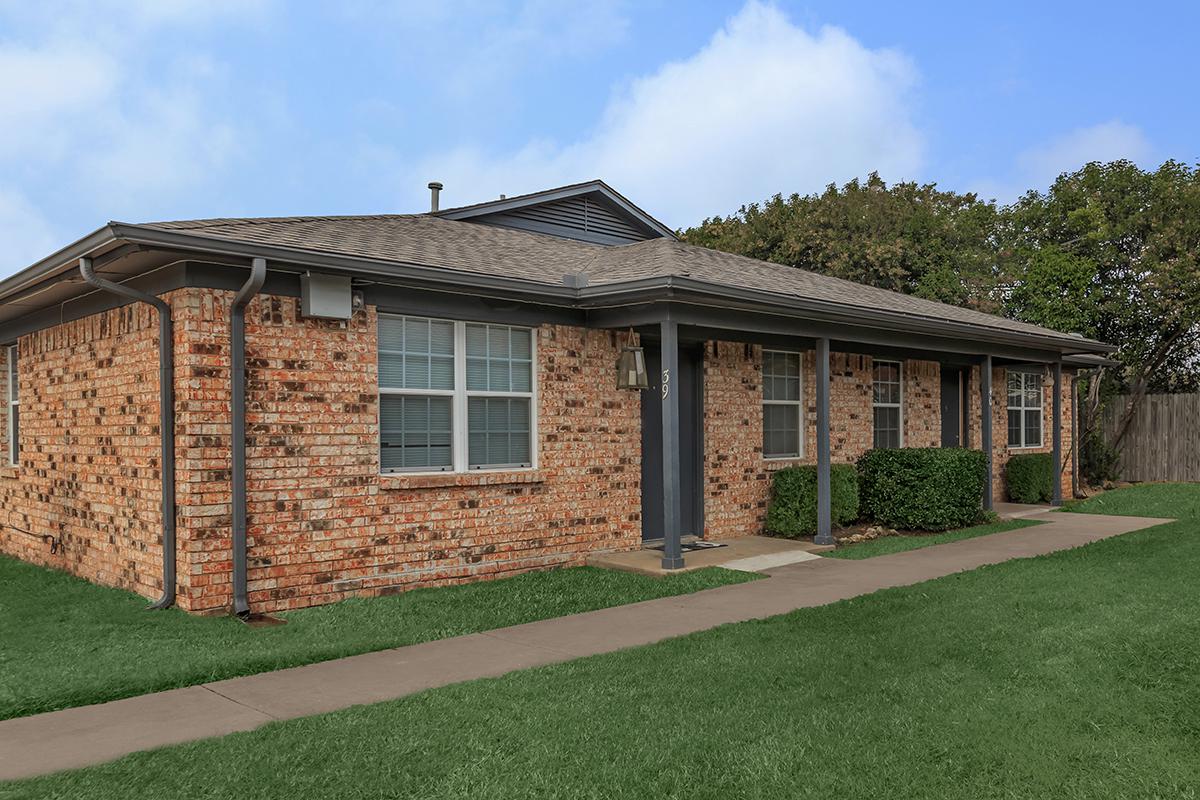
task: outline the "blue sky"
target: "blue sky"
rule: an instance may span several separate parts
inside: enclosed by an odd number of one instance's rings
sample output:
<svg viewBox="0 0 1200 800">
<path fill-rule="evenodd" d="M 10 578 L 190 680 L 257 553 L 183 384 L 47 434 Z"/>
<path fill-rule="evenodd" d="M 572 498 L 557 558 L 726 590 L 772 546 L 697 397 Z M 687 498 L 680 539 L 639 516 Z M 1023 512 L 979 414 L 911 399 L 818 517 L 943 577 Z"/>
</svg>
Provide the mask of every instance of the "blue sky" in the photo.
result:
<svg viewBox="0 0 1200 800">
<path fill-rule="evenodd" d="M 686 226 L 777 192 L 810 192 L 876 169 L 889 181 L 915 179 L 1006 201 L 1092 159 L 1130 158 L 1145 166 L 1200 159 L 1200 104 L 1196 103 L 1194 33 L 1200 26 L 1197 4 L 736 2 L 489 2 L 393 3 L 357 0 L 325 4 L 271 0 L 142 0 L 40 3 L 0 1 L 0 236 L 2 277 L 112 219 L 128 221 L 215 216 L 378 213 L 425 211 L 429 179 L 445 182 L 444 205 L 457 205 L 600 176 L 671 226 Z"/>
</svg>

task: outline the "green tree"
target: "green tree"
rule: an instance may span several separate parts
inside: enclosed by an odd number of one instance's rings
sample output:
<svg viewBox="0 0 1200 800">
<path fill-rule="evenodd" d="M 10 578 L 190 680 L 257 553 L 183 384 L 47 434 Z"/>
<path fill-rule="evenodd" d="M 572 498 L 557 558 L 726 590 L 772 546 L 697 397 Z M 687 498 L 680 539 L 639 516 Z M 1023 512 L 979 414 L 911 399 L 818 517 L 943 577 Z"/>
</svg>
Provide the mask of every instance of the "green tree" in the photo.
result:
<svg viewBox="0 0 1200 800">
<path fill-rule="evenodd" d="M 1109 446 L 1119 448 L 1142 399 L 1150 391 L 1176 391 L 1193 387 L 1200 358 L 1200 173 L 1193 167 L 1170 160 L 1154 171 L 1144 171 L 1126 160 L 1107 163 L 1091 163 L 1074 172 L 1061 175 L 1046 192 L 1031 191 L 1001 212 L 998 239 L 1006 313 L 1020 319 L 1116 344 L 1121 367 L 1106 374 L 1111 387 L 1093 386 L 1085 419 L 1095 420 L 1101 398 L 1115 390 L 1130 394 L 1131 401 Z"/>
<path fill-rule="evenodd" d="M 682 233 L 684 241 L 959 305 L 1003 313 L 1017 319 L 1113 343 L 1120 366 L 1086 379 L 1081 440 L 1094 450 L 1080 453 L 1085 464 L 1097 464 L 1096 475 L 1107 474 L 1141 401 L 1148 392 L 1195 391 L 1200 385 L 1200 168 L 1170 160 L 1151 172 L 1126 161 L 1091 163 L 1059 177 L 1045 192 L 1033 190 L 1003 209 L 969 194 L 941 191 L 933 184 L 900 183 L 889 186 L 876 174 L 811 195 L 776 195 L 762 204 L 750 204 L 729 217 L 713 217 Z M 1112 443 L 1098 439 L 1098 421 L 1105 399 L 1119 392 L 1133 396 Z"/>
<path fill-rule="evenodd" d="M 819 195 L 776 195 L 762 204 L 749 204 L 730 217 L 713 217 L 681 233 L 688 243 L 727 251 L 941 301 L 995 310 L 992 292 L 996 280 L 994 235 L 997 213 L 995 205 L 971 195 L 939 190 L 934 184 L 900 183 L 889 186 L 874 172 L 865 181 L 853 180 L 841 187 L 832 184 Z"/>
</svg>

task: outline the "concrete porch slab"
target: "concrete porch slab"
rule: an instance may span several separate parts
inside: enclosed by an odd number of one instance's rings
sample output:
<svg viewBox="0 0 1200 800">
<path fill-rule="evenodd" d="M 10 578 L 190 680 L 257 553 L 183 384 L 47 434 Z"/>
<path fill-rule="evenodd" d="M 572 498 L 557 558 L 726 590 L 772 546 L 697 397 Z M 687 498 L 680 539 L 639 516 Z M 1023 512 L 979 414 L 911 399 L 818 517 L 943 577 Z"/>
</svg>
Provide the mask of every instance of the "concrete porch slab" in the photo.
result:
<svg viewBox="0 0 1200 800">
<path fill-rule="evenodd" d="M 1049 505 L 1035 504 L 1026 504 L 1007 502 L 997 502 L 993 509 L 1002 521 L 1030 517 L 1056 510 L 1055 508 Z"/>
<path fill-rule="evenodd" d="M 782 539 L 762 536 L 749 536 L 720 542 L 728 546 L 703 550 L 685 551 L 684 556 L 685 567 L 677 570 L 662 570 L 661 565 L 662 550 L 643 549 L 623 552 L 593 554 L 587 560 L 587 565 L 656 576 L 660 576 L 715 566 L 754 572 L 813 559 L 821 552 L 832 550 L 833 546 L 819 546 L 807 541 Z"/>
</svg>

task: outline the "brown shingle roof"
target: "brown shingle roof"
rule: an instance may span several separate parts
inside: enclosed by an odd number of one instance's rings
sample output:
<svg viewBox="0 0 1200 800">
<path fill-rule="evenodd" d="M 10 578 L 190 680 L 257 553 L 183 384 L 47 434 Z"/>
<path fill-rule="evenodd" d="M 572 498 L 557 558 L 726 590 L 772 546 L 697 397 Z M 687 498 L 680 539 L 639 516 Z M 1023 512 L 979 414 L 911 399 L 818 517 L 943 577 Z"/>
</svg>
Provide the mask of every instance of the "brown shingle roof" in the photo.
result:
<svg viewBox="0 0 1200 800">
<path fill-rule="evenodd" d="M 587 273 L 590 286 L 610 285 L 653 277 L 686 277 L 718 287 L 745 289 L 835 304 L 870 311 L 901 313 L 936 321 L 951 321 L 1016 333 L 1062 338 L 1061 332 L 989 314 L 872 287 L 791 267 L 703 248 L 664 238 L 617 246 L 593 244 L 513 229 L 418 214 L 186 220 L 148 223 L 143 226 L 207 237 L 364 258 L 385 263 L 413 264 L 466 273 L 519 279 L 561 287 L 564 273 Z"/>
</svg>

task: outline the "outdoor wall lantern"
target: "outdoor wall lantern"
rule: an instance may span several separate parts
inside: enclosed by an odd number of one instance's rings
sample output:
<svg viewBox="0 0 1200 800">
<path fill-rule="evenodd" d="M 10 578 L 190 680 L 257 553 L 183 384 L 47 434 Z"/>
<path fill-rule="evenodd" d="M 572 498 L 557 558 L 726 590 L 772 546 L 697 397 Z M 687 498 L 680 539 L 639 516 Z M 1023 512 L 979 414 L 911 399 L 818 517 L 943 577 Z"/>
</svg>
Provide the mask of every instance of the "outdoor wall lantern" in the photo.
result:
<svg viewBox="0 0 1200 800">
<path fill-rule="evenodd" d="M 632 329 L 629 334 L 628 343 L 621 350 L 617 364 L 617 389 L 648 389 L 648 380 L 644 351 L 641 346 L 632 344 L 636 339 Z"/>
</svg>

